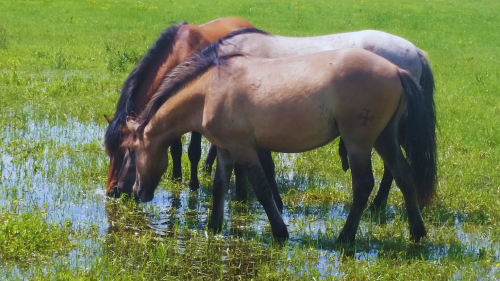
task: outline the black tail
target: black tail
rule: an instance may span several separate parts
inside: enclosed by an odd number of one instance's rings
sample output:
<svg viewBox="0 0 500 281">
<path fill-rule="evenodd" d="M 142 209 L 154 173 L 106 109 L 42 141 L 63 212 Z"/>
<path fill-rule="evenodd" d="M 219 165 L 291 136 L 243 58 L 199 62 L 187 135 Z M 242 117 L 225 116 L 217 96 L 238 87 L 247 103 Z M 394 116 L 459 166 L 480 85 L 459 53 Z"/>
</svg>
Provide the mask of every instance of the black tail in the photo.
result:
<svg viewBox="0 0 500 281">
<path fill-rule="evenodd" d="M 419 55 L 422 65 L 422 72 L 420 80 L 420 85 L 423 91 L 424 95 L 425 103 L 427 107 L 432 107 L 433 111 L 435 109 L 433 96 L 435 87 L 434 77 L 432 71 L 428 62 L 426 54 L 422 50 L 418 50 Z"/>
<path fill-rule="evenodd" d="M 404 90 L 407 103 L 406 138 L 406 153 L 410 165 L 412 180 L 417 186 L 417 196 L 419 202 L 423 207 L 431 202 L 435 194 L 435 187 L 437 179 L 437 169 L 436 164 L 437 160 L 436 141 L 435 131 L 436 121 L 433 99 L 429 99 L 424 91 L 417 83 L 410 73 L 404 70 L 400 69 L 399 74 Z"/>
</svg>

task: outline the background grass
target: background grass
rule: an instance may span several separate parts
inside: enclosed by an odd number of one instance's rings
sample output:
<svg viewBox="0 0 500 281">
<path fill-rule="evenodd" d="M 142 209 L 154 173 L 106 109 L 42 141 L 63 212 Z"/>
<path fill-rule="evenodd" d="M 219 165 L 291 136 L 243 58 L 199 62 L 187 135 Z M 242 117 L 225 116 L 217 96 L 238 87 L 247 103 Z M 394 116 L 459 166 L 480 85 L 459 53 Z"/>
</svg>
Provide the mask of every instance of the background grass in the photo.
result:
<svg viewBox="0 0 500 281">
<path fill-rule="evenodd" d="M 34 233 L 40 220 L 31 220 L 23 213 L 31 214 L 47 203 L 49 229 L 59 226 L 61 241 L 72 241 L 68 247 L 75 249 L 62 251 L 48 259 L 35 259 L 29 262 L 29 270 L 15 262 L 1 265 L 0 275 L 10 279 L 76 278 L 87 279 L 167 279 L 172 276 L 205 279 L 228 277 L 266 279 L 310 279 L 314 277 L 348 279 L 492 279 L 499 278 L 500 246 L 500 50 L 500 2 L 496 1 L 253 1 L 160 1 L 156 0 L 20 1 L 0 1 L 0 145 L 0 202 L 6 206 L 4 217 L 16 222 L 27 233 Z M 102 148 L 103 114 L 113 115 L 123 81 L 160 33 L 173 22 L 186 20 L 194 25 L 227 16 L 242 16 L 268 32 L 289 36 L 309 36 L 366 29 L 378 29 L 406 38 L 428 53 L 437 88 L 435 96 L 439 126 L 438 136 L 439 174 L 438 197 L 434 205 L 422 213 L 430 235 L 420 244 L 409 243 L 403 199 L 396 187 L 391 191 L 387 218 L 364 216 L 357 238 L 359 244 L 351 255 L 341 255 L 331 245 L 343 225 L 342 215 L 329 217 L 331 212 L 347 213 L 351 201 L 350 175 L 342 172 L 335 142 L 323 148 L 296 156 L 275 156 L 278 166 L 278 180 L 287 208 L 291 232 L 297 240 L 283 248 L 269 245 L 269 230 L 262 221 L 262 209 L 253 201 L 241 211 L 231 209 L 234 214 L 228 223 L 246 229 L 243 239 L 233 235 L 215 236 L 204 232 L 206 209 L 210 204 L 210 181 L 206 178 L 195 209 L 169 208 L 176 204 L 138 206 L 126 203 L 106 202 L 98 191 L 104 189 L 107 159 Z M 172 184 L 166 179 L 160 189 L 188 203 L 194 198 L 184 193 L 187 187 Z M 172 218 L 169 230 L 162 234 L 156 233 L 150 222 L 166 214 Z M 91 238 L 72 237 L 64 223 L 69 215 L 74 227 Z M 382 166 L 378 157 L 374 155 L 375 176 L 380 180 Z M 40 247 L 32 247 L 33 257 L 47 253 Z M 13 250 L 19 247 L 5 239 L 2 243 Z"/>
</svg>

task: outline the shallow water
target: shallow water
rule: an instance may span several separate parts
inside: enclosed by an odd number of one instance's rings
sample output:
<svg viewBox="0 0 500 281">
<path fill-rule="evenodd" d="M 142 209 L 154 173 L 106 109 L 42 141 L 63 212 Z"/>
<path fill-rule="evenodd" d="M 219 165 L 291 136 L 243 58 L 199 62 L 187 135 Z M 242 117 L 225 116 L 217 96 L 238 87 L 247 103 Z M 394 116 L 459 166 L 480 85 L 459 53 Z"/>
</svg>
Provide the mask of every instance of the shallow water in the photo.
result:
<svg viewBox="0 0 500 281">
<path fill-rule="evenodd" d="M 46 120 L 41 122 L 28 121 L 19 127 L 7 127 L 1 132 L 0 143 L 4 149 L 0 150 L 0 203 L 10 208 L 13 199 L 18 200 L 17 207 L 19 211 L 29 211 L 35 206 L 46 209 L 49 220 L 57 222 L 71 221 L 74 228 L 84 232 L 96 228 L 100 236 L 125 230 L 115 227 L 116 220 L 110 204 L 121 204 L 105 196 L 104 187 L 107 164 L 107 158 L 102 148 L 102 138 L 105 128 L 102 124 L 83 123 L 75 119 L 68 119 L 60 126 Z M 333 250 L 334 235 L 332 230 L 337 230 L 347 218 L 349 207 L 342 204 L 332 205 L 312 205 L 300 203 L 292 209 L 284 207 L 283 217 L 290 231 L 290 246 L 313 242 L 319 254 L 316 263 L 311 263 L 322 276 L 342 276 L 339 266 L 340 253 Z M 206 227 L 210 204 L 210 186 L 203 185 L 197 193 L 189 193 L 185 185 L 177 193 L 160 185 L 153 200 L 140 206 L 140 220 L 145 224 L 129 225 L 129 231 L 140 231 L 145 225 L 160 236 L 169 236 L 175 225 L 183 225 L 203 232 Z M 265 213 L 254 197 L 250 196 L 251 203 L 242 208 L 229 203 L 232 193 L 232 188 L 226 201 L 225 216 L 227 222 L 221 236 L 263 237 L 265 242 L 270 240 L 270 230 Z M 455 215 L 452 226 L 456 231 L 456 239 L 463 244 L 462 255 L 477 255 L 483 248 L 500 246 L 491 244 L 491 232 L 471 233 L 464 230 L 464 216 Z M 70 251 L 69 267 L 87 267 L 101 253 L 100 245 L 89 239 L 79 241 L 86 245 L 82 249 Z M 309 189 L 307 176 L 293 169 L 293 163 L 299 155 L 277 155 L 277 163 L 291 167 L 278 182 L 294 182 L 299 191 Z M 355 259 L 376 263 L 382 249 L 381 243 L 370 243 L 369 248 L 354 252 Z M 430 260 L 445 259 L 449 255 L 451 244 L 433 245 L 424 258 Z M 390 206 L 386 210 L 387 224 L 391 225 L 394 218 L 404 216 L 404 210 Z M 364 215 L 358 233 L 370 233 L 377 225 Z M 10 272 L 15 275 L 23 276 L 22 270 L 15 266 Z M 189 135 L 183 145 L 186 156 Z M 29 150 L 34 151 L 22 156 L 15 154 Z M 318 179 L 317 185 L 325 184 L 327 180 Z M 203 149 L 205 156 L 209 146 L 205 143 Z M 26 142 L 12 145 L 19 138 Z M 499 270 L 492 267 L 491 276 Z M 309 270 L 306 265 L 301 272 Z M 500 257 L 497 249 L 496 260 Z M 54 153 L 65 150 L 66 153 Z"/>
</svg>

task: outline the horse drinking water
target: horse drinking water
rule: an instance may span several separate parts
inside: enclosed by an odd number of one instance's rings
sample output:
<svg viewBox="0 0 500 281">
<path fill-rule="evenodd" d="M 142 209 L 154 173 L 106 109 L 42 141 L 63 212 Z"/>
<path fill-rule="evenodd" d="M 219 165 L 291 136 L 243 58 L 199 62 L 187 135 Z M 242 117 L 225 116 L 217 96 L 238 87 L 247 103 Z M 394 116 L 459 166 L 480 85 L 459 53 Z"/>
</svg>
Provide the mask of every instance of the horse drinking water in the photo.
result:
<svg viewBox="0 0 500 281">
<path fill-rule="evenodd" d="M 392 174 L 404 197 L 409 221 L 411 238 L 417 242 L 426 232 L 417 201 L 428 202 L 434 195 L 436 175 L 435 138 L 435 119 L 433 107 L 427 106 L 422 90 L 411 74 L 372 52 L 354 48 L 328 51 L 302 56 L 273 59 L 249 57 L 239 52 L 219 54 L 219 47 L 230 40 L 222 39 L 190 57 L 166 76 L 157 92 L 137 119 L 129 118 L 127 125 L 132 132 L 123 143 L 134 153 L 137 174 L 133 190 L 136 197 L 145 202 L 151 200 L 161 177 L 168 165 L 168 157 L 163 157 L 170 144 L 188 131 L 198 131 L 219 148 L 213 194 L 214 198 L 209 227 L 217 231 L 222 226 L 224 199 L 234 162 L 242 163 L 257 198 L 264 208 L 270 222 L 274 238 L 287 239 L 288 231 L 276 205 L 258 157 L 258 149 L 281 152 L 303 152 L 322 146 L 340 136 L 344 141 L 352 176 L 353 204 L 338 241 L 353 242 L 361 216 L 374 185 L 370 151 L 375 148 Z M 408 129 L 406 134 L 407 160 L 403 155 L 397 138 L 398 124 L 404 115 Z"/>
<path fill-rule="evenodd" d="M 121 146 L 122 140 L 130 133 L 125 124 L 127 115 L 140 114 L 152 96 L 157 90 L 164 76 L 168 72 L 195 52 L 235 30 L 254 26 L 243 18 L 228 17 L 215 20 L 200 26 L 196 26 L 183 23 L 175 25 L 165 30 L 154 45 L 139 63 L 125 81 L 121 96 L 118 102 L 115 116 L 112 120 L 107 118 L 109 125 L 105 135 L 105 143 L 106 151 L 110 159 L 106 189 L 108 196 L 118 196 L 122 193 L 131 193 L 132 185 L 135 179 L 135 165 L 129 151 Z M 189 158 L 191 163 L 191 177 L 189 185 L 192 189 L 197 189 L 199 185 L 198 178 L 198 165 L 201 155 L 201 135 L 197 132 L 192 132 L 191 141 L 188 151 Z M 173 161 L 173 177 L 179 180 L 182 176 L 181 167 L 182 146 L 180 138 L 171 143 L 171 153 Z"/>
</svg>

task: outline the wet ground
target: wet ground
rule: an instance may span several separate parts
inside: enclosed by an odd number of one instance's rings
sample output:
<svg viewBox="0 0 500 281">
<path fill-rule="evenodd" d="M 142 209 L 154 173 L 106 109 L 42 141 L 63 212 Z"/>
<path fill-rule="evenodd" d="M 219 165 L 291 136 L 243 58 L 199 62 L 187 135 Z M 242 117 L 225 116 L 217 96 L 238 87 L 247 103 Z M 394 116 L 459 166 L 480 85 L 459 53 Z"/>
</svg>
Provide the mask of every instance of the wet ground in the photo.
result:
<svg viewBox="0 0 500 281">
<path fill-rule="evenodd" d="M 188 193 L 186 184 L 173 184 L 167 179 L 163 180 L 152 201 L 135 207 L 132 214 L 124 215 L 119 206 L 122 201 L 105 197 L 104 187 L 107 165 L 107 158 L 102 148 L 102 138 L 105 128 L 102 124 L 86 123 L 74 119 L 63 122 L 25 122 L 5 127 L 1 134 L 0 175 L 0 204 L 10 207 L 14 199 L 19 211 L 28 211 L 36 207 L 43 208 L 47 211 L 49 220 L 59 222 L 70 220 L 74 229 L 83 232 L 96 232 L 97 238 L 126 231 L 138 235 L 147 228 L 160 237 L 171 237 L 177 228 L 182 227 L 204 234 L 211 202 L 210 181 L 206 178 L 202 180 L 202 186 L 198 192 Z M 316 204 L 299 200 L 285 207 L 283 216 L 291 234 L 289 245 L 309 245 L 316 250 L 315 261 L 301 268 L 298 272 L 307 272 L 309 266 L 314 266 L 321 276 L 343 276 L 338 264 L 343 254 L 335 250 L 333 243 L 347 217 L 349 210 L 348 204 Z M 421 250 L 422 259 L 437 261 L 455 256 L 478 257 L 484 249 L 496 248 L 495 259 L 500 261 L 500 244 L 491 244 L 492 236 L 497 235 L 492 229 L 482 228 L 478 231 L 471 227 L 472 219 L 466 214 L 445 210 L 446 219 L 438 220 L 431 227 L 439 229 L 439 224 L 446 225 L 454 239 L 445 241 L 434 240 L 425 244 L 425 249 Z M 231 204 L 232 189 L 226 201 L 226 220 L 221 238 L 225 239 L 229 237 L 256 238 L 262 239 L 264 247 L 270 243 L 270 228 L 263 210 L 249 191 L 249 204 Z M 353 252 L 355 259 L 375 263 L 385 250 L 384 237 L 391 234 L 378 235 L 380 226 L 390 229 L 400 224 L 407 226 L 403 207 L 390 205 L 382 217 L 371 217 L 369 212 L 363 217 L 358 233 L 365 245 Z M 324 185 L 346 185 L 342 183 L 332 183 L 327 179 L 311 179 L 293 168 L 296 160 L 300 155 L 276 155 L 278 167 L 288 167 L 279 172 L 278 182 L 285 193 L 285 200 L 311 188 Z M 101 255 L 103 245 L 90 238 L 80 238 L 79 242 L 85 246 L 70 252 L 69 260 L 60 259 L 71 267 L 86 267 Z M 23 276 L 23 270 L 16 266 L 2 269 L 4 275 L 6 270 L 15 275 Z M 499 268 L 491 267 L 488 277 L 498 276 Z M 180 245 L 189 237 L 176 236 Z M 208 147 L 203 148 L 205 156 Z M 294 186 L 292 192 L 287 186 Z M 454 277 L 460 280 L 460 273 Z"/>
</svg>

